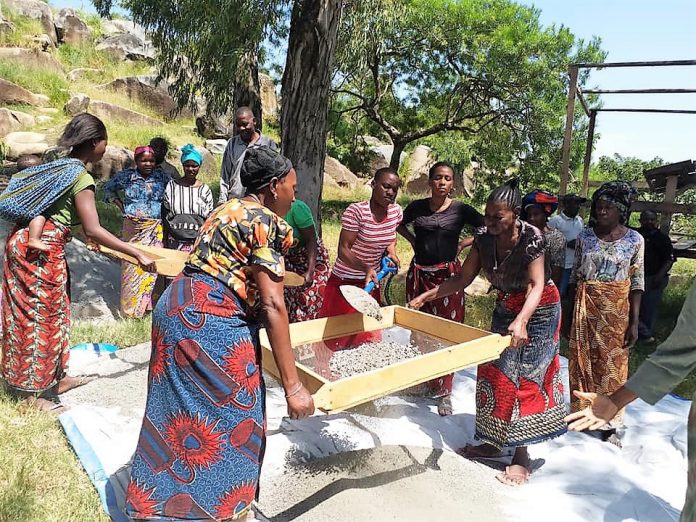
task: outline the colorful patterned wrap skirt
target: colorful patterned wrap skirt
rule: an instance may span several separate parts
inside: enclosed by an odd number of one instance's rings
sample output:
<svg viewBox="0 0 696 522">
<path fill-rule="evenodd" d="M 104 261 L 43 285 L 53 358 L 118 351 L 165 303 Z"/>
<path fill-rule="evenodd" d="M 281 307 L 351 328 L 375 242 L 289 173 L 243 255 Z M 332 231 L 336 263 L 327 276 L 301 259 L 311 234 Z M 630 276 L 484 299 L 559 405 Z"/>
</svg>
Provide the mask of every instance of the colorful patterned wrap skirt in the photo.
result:
<svg viewBox="0 0 696 522">
<path fill-rule="evenodd" d="M 121 311 L 127 317 L 141 318 L 152 309 L 152 295 L 157 275 L 145 271 L 139 266 L 123 261 L 122 265 L 121 278 Z M 127 242 L 159 247 L 163 247 L 163 230 L 161 220 L 126 216 L 123 222 L 123 240 Z"/>
<path fill-rule="evenodd" d="M 289 319 L 291 323 L 317 319 L 323 303 L 326 286 L 330 274 L 329 259 L 328 253 L 321 240 L 317 237 L 317 259 L 313 279 L 311 284 L 298 287 L 285 287 L 285 297 Z M 305 247 L 291 249 L 285 257 L 285 266 L 287 270 L 303 275 L 307 271 L 308 263 L 308 253 Z"/>
<path fill-rule="evenodd" d="M 628 377 L 629 359 L 629 350 L 624 347 L 625 335 L 629 325 L 630 307 L 629 297 L 630 291 L 630 280 L 616 282 L 582 281 L 577 286 L 573 321 L 570 342 L 569 377 L 571 390 L 609 395 L 624 385 Z M 606 427 L 610 429 L 620 427 L 623 423 L 624 410 L 622 408 Z M 573 397 L 571 399 L 571 410 L 575 412 L 584 409 L 590 402 Z"/>
<path fill-rule="evenodd" d="M 457 260 L 430 266 L 419 265 L 412 261 L 407 274 L 406 285 L 406 299 L 408 303 L 419 295 L 441 284 L 451 277 L 461 273 L 461 263 Z M 422 306 L 421 311 L 439 317 L 462 323 L 465 317 L 465 292 L 458 292 L 453 295 L 426 303 Z M 453 379 L 453 374 L 449 374 L 429 383 L 435 397 L 443 397 L 451 394 Z"/>
<path fill-rule="evenodd" d="M 496 361 L 478 366 L 476 401 L 476 438 L 499 448 L 525 446 L 558 436 L 566 432 L 566 424 L 563 419 L 567 415 L 561 379 L 559 358 L 560 300 L 558 289 L 550 282 L 544 289 L 540 303 L 527 325 L 528 343 L 519 348 L 507 348 Z M 499 293 L 493 315 L 491 332 L 508 335 L 507 328 L 522 309 L 526 298 L 526 291 L 512 294 Z"/>
<path fill-rule="evenodd" d="M 65 245 L 71 238 L 69 228 L 47 220 L 41 238 L 49 247 L 49 251 L 43 252 L 27 249 L 28 231 L 27 226 L 15 228 L 7 238 L 3 268 L 2 297 L 2 377 L 12 390 L 21 393 L 40 393 L 51 389 L 65 375 L 69 352 L 70 309 L 69 286 L 69 273 L 65 255 Z"/>
<path fill-rule="evenodd" d="M 256 496 L 265 443 L 265 392 L 261 372 L 260 348 L 258 340 L 258 323 L 249 319 L 243 305 L 236 295 L 219 281 L 205 274 L 186 270 L 165 291 L 153 312 L 152 349 L 149 371 L 146 411 L 132 465 L 131 480 L 128 486 L 126 512 L 135 519 L 180 520 L 222 520 L 241 517 L 247 512 Z"/>
</svg>

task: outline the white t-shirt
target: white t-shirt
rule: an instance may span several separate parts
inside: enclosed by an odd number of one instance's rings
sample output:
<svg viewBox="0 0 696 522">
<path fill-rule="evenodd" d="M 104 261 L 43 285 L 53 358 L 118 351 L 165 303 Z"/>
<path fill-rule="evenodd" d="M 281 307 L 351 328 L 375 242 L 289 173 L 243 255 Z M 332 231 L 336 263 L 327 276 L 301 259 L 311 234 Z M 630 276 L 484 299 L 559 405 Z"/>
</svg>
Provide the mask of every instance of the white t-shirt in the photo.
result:
<svg viewBox="0 0 696 522">
<path fill-rule="evenodd" d="M 576 240 L 579 234 L 584 229 L 584 223 L 582 217 L 578 215 L 573 218 L 567 216 L 562 212 L 560 212 L 548 221 L 549 226 L 561 232 L 565 237 L 567 242 Z M 566 248 L 565 263 L 565 268 L 568 269 L 573 267 L 575 252 L 575 248 Z"/>
</svg>

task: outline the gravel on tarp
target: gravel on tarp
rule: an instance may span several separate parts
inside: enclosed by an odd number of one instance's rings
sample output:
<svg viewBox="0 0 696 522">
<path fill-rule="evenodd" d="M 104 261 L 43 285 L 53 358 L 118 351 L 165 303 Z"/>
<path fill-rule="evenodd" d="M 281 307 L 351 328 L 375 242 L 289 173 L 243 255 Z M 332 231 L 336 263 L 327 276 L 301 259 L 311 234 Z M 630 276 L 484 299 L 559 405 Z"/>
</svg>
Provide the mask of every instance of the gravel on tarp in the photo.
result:
<svg viewBox="0 0 696 522">
<path fill-rule="evenodd" d="M 422 355 L 418 347 L 414 345 L 383 341 L 364 343 L 354 348 L 338 351 L 333 354 L 330 361 L 330 372 L 339 379 L 385 367 L 396 363 Z"/>
</svg>

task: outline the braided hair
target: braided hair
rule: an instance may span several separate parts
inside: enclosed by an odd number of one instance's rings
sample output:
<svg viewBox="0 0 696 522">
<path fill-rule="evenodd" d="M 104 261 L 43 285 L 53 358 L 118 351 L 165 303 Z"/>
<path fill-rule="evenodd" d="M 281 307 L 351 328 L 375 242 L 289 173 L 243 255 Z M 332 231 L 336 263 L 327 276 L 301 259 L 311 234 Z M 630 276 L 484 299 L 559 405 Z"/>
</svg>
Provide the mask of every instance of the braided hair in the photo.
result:
<svg viewBox="0 0 696 522">
<path fill-rule="evenodd" d="M 511 210 L 519 213 L 522 205 L 522 197 L 518 187 L 518 180 L 514 178 L 509 180 L 492 191 L 487 200 L 487 202 L 503 203 Z"/>
</svg>

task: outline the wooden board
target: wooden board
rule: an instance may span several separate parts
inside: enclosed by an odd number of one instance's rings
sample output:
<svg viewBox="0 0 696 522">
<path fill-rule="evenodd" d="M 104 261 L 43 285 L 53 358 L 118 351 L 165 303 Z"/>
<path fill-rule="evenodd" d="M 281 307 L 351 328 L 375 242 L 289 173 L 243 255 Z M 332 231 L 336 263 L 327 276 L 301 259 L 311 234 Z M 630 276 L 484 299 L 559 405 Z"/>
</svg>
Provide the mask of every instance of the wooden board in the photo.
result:
<svg viewBox="0 0 696 522">
<path fill-rule="evenodd" d="M 383 320 L 380 322 L 360 314 L 351 314 L 293 324 L 290 325 L 291 344 L 295 349 L 303 345 L 339 338 L 349 335 L 386 329 L 397 325 L 414 332 L 418 332 L 451 344 L 435 351 L 367 372 L 336 380 L 329 380 L 301 362 L 295 362 L 301 381 L 313 395 L 316 407 L 327 412 L 341 411 L 375 399 L 460 370 L 497 359 L 505 348 L 509 346 L 510 338 L 399 306 L 382 307 Z M 276 378 L 280 377 L 265 329 L 260 332 L 264 369 Z"/>
<path fill-rule="evenodd" d="M 168 277 L 175 277 L 182 271 L 190 253 L 176 250 L 138 244 L 133 243 L 132 246 L 141 251 L 147 254 L 155 260 L 155 267 L 158 274 Z M 138 264 L 137 260 L 131 256 L 100 245 L 99 248 L 100 252 L 115 258 L 126 261 L 133 264 Z M 284 278 L 284 282 L 285 286 L 294 287 L 304 285 L 304 278 L 295 272 L 286 271 Z"/>
</svg>

